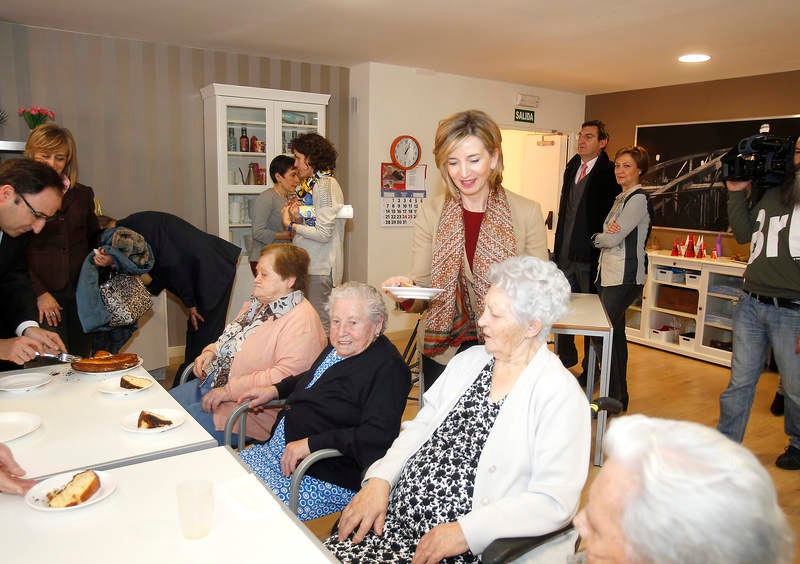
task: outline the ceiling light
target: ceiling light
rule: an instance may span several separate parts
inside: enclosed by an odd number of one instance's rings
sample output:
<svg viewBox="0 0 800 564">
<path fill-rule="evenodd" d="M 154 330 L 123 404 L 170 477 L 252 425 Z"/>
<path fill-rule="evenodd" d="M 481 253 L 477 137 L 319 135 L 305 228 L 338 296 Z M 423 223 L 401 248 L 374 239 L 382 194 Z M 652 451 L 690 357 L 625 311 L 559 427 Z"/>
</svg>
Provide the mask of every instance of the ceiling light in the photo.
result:
<svg viewBox="0 0 800 564">
<path fill-rule="evenodd" d="M 679 57 L 678 60 L 685 63 L 697 63 L 709 61 L 711 57 L 705 54 L 687 54 Z"/>
</svg>

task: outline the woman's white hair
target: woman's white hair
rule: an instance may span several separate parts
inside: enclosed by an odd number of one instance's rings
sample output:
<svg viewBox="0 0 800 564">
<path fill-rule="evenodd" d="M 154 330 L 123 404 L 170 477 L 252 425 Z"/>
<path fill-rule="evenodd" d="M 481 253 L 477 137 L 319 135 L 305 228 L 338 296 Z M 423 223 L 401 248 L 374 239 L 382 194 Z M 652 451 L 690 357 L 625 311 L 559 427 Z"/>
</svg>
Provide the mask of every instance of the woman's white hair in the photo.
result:
<svg viewBox="0 0 800 564">
<path fill-rule="evenodd" d="M 332 316 L 332 310 L 333 304 L 337 299 L 344 298 L 350 298 L 364 300 L 367 313 L 372 323 L 380 323 L 380 334 L 384 333 L 386 327 L 388 315 L 386 307 L 382 297 L 378 290 L 367 284 L 359 282 L 350 281 L 333 288 L 326 307 L 328 314 Z"/>
<path fill-rule="evenodd" d="M 744 447 L 730 440 L 714 429 L 690 422 L 651 418 L 641 415 L 633 415 L 613 420 L 605 440 L 605 449 L 609 458 L 628 473 L 632 491 L 623 510 L 622 529 L 627 542 L 628 556 L 632 562 L 668 564 L 706 563 L 753 564 L 792 563 L 794 535 L 777 501 L 776 491 L 769 475 L 753 454 Z"/>
<path fill-rule="evenodd" d="M 490 268 L 489 280 L 493 285 L 503 289 L 509 295 L 512 314 L 522 325 L 538 320 L 542 325 L 542 329 L 536 337 L 538 341 L 545 342 L 550 333 L 552 325 L 566 313 L 569 307 L 571 289 L 567 279 L 554 263 L 531 256 L 518 256 L 509 258 L 502 262 L 493 264 Z"/>
</svg>

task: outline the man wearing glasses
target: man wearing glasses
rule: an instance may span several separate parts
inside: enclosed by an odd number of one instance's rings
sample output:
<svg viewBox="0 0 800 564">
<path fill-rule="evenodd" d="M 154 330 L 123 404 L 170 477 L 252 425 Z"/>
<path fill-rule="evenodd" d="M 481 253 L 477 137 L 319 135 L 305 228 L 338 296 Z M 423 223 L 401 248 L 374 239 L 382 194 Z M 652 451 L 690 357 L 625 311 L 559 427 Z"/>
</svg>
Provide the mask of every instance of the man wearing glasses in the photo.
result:
<svg viewBox="0 0 800 564">
<path fill-rule="evenodd" d="M 598 120 L 583 122 L 577 141 L 577 153 L 567 164 L 564 173 L 554 245 L 553 259 L 569 281 L 573 292 L 596 293 L 595 280 L 597 273 L 599 252 L 591 242 L 592 234 L 603 231 L 603 222 L 621 189 L 615 178 L 614 165 L 607 156 L 605 148 L 610 139 L 604 123 Z M 577 363 L 578 355 L 572 335 L 558 335 L 558 354 L 567 369 Z M 585 339 L 584 354 L 580 381 L 584 386 L 587 371 L 588 347 L 589 339 Z"/>
<path fill-rule="evenodd" d="M 29 276 L 25 252 L 30 232 L 39 233 L 47 222 L 57 217 L 62 197 L 61 192 L 62 182 L 58 174 L 49 166 L 27 159 L 15 159 L 0 163 L 0 313 L 0 370 L 18 368 L 11 363 L 19 365 L 32 360 L 37 353 L 54 353 L 65 351 L 65 346 L 57 333 L 41 329 L 35 320 L 37 316 L 36 301 Z"/>
</svg>

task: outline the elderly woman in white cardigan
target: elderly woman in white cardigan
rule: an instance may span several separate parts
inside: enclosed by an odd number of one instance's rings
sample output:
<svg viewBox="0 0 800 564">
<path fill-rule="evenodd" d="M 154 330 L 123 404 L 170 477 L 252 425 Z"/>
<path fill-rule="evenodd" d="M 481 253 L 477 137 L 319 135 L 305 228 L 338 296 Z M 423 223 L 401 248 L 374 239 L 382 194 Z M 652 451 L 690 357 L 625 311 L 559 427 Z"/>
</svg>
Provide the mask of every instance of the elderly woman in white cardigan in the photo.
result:
<svg viewBox="0 0 800 564">
<path fill-rule="evenodd" d="M 568 310 L 570 285 L 554 264 L 530 256 L 512 257 L 492 267 L 485 311 L 477 322 L 485 343 L 455 356 L 425 397 L 424 406 L 413 421 L 408 422 L 385 456 L 369 467 L 360 491 L 343 511 L 338 531 L 325 544 L 341 561 L 436 562 L 451 557 L 447 562 L 473 562 L 495 538 L 544 534 L 566 525 L 575 514 L 587 475 L 590 446 L 590 413 L 586 398 L 574 377 L 545 345 L 552 324 Z"/>
</svg>

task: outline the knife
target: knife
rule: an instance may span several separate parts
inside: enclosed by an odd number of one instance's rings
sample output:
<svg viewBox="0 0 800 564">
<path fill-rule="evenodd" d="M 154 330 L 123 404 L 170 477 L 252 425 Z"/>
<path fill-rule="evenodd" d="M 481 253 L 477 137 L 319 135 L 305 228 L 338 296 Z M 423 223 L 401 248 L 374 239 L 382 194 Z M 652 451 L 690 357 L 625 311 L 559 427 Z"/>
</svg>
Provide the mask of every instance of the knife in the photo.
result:
<svg viewBox="0 0 800 564">
<path fill-rule="evenodd" d="M 43 358 L 53 359 L 58 361 L 67 363 L 72 362 L 77 362 L 83 359 L 81 356 L 73 355 L 64 352 L 56 354 L 50 353 L 41 353 L 37 352 L 34 354 L 38 357 Z"/>
</svg>

